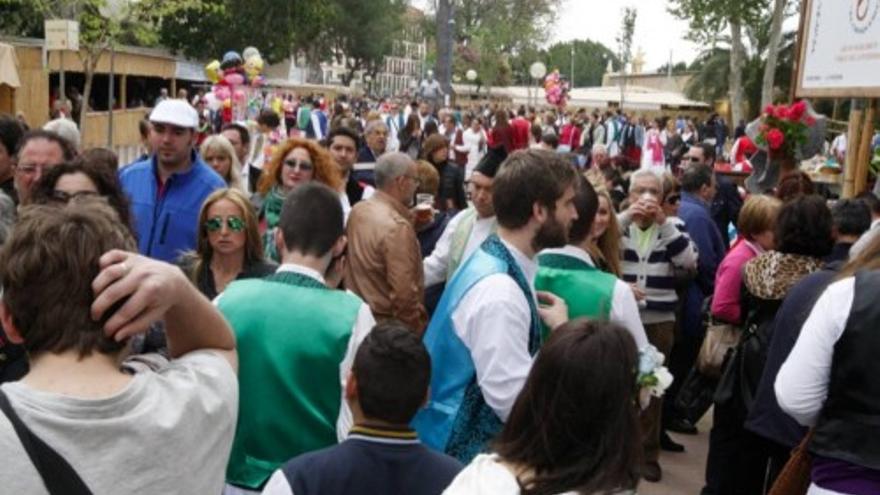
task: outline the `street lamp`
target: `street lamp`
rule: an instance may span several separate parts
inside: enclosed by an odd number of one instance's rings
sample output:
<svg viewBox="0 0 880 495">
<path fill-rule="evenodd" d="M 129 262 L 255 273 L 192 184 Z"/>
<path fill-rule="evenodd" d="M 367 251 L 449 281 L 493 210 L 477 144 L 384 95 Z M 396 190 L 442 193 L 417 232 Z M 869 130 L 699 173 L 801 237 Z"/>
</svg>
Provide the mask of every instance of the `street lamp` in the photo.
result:
<svg viewBox="0 0 880 495">
<path fill-rule="evenodd" d="M 115 69 L 114 65 L 116 40 L 111 38 L 110 49 L 110 62 L 108 92 L 108 131 L 107 144 L 108 148 L 112 149 L 113 143 L 114 112 L 115 92 Z M 99 13 L 111 22 L 119 23 L 128 16 L 129 4 L 128 0 L 122 0 L 117 2 L 109 2 L 99 7 Z M 90 95 L 83 95 L 87 100 Z"/>
</svg>

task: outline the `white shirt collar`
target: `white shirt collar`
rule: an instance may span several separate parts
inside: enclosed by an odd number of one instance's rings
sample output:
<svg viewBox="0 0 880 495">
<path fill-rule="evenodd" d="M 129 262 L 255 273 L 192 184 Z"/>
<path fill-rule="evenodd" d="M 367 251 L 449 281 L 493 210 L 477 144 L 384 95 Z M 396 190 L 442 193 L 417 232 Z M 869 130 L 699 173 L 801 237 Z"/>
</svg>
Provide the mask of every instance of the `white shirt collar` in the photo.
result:
<svg viewBox="0 0 880 495">
<path fill-rule="evenodd" d="M 515 261 L 523 272 L 529 284 L 533 286 L 538 268 L 537 263 L 532 259 L 528 257 L 511 244 L 499 237 L 502 243 L 511 253 Z"/>
<path fill-rule="evenodd" d="M 872 221 L 871 226 L 871 230 L 879 225 L 880 225 L 880 218 L 877 219 Z"/>
<path fill-rule="evenodd" d="M 542 251 L 541 254 L 555 254 L 573 257 L 586 263 L 595 268 L 595 264 L 588 253 L 579 247 L 572 245 L 567 245 L 560 248 L 549 248 Z"/>
<path fill-rule="evenodd" d="M 276 271 L 276 273 L 291 272 L 310 277 L 325 285 L 327 285 L 322 275 L 316 271 L 308 267 L 301 265 L 290 263 L 283 263 Z"/>
</svg>

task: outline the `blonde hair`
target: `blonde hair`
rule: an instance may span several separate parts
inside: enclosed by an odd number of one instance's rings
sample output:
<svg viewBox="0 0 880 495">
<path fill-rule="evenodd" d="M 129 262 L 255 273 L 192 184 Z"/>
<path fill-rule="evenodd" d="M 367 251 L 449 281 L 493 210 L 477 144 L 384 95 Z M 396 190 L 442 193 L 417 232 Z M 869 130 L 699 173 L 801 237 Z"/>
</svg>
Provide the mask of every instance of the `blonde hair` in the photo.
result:
<svg viewBox="0 0 880 495">
<path fill-rule="evenodd" d="M 196 251 L 187 253 L 184 257 L 194 260 L 192 267 L 192 272 L 188 274 L 193 283 L 197 283 L 198 275 L 214 253 L 209 241 L 206 225 L 209 209 L 216 203 L 222 200 L 227 200 L 234 204 L 240 210 L 245 226 L 246 239 L 243 266 L 264 260 L 262 241 L 260 234 L 257 216 L 249 200 L 242 191 L 232 188 L 223 188 L 215 191 L 208 196 L 201 207 L 198 219 L 198 230 Z"/>
<path fill-rule="evenodd" d="M 230 160 L 231 164 L 228 172 L 223 178 L 229 187 L 237 189 L 241 191 L 245 191 L 241 177 L 241 164 L 230 141 L 224 136 L 219 134 L 210 136 L 203 142 L 200 148 L 200 153 L 203 159 L 210 151 L 219 152 L 223 154 Z"/>
<path fill-rule="evenodd" d="M 774 229 L 775 223 L 782 205 L 782 201 L 774 197 L 767 195 L 752 195 L 746 201 L 740 211 L 737 221 L 737 229 L 739 234 L 744 238 L 748 240 L 752 240 L 754 236 L 763 232 Z"/>
<path fill-rule="evenodd" d="M 615 276 L 620 277 L 622 273 L 620 257 L 620 240 L 621 236 L 620 231 L 620 227 L 617 220 L 613 202 L 608 192 L 604 188 L 597 190 L 597 194 L 600 199 L 603 198 L 608 202 L 609 217 L 608 226 L 600 238 L 589 243 L 588 251 L 591 256 L 598 261 L 603 261 Z"/>
<path fill-rule="evenodd" d="M 419 193 L 437 195 L 439 190 L 440 175 L 434 165 L 427 161 L 423 160 L 419 160 L 416 162 L 417 166 L 417 173 L 420 183 L 416 193 Z"/>
</svg>

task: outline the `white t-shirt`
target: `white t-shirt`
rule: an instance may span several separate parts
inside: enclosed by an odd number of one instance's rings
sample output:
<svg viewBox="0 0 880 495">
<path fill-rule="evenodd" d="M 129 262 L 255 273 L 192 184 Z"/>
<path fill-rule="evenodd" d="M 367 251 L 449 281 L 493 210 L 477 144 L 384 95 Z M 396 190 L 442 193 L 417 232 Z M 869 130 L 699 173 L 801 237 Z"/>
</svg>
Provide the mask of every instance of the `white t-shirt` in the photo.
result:
<svg viewBox="0 0 880 495">
<path fill-rule="evenodd" d="M 216 352 L 205 350 L 190 353 L 170 362 L 154 360 L 136 374 L 125 388 L 113 396 L 99 399 L 82 399 L 36 390 L 21 382 L 6 383 L 2 387 L 14 409 L 31 431 L 66 459 L 93 493 L 193 493 L 221 493 L 235 428 L 238 406 L 238 386 L 236 374 L 226 359 Z M 0 472 L 4 480 L 3 492 L 13 494 L 48 494 L 39 474 L 27 455 L 8 419 L 0 413 L 0 450 L 3 456 Z"/>
</svg>

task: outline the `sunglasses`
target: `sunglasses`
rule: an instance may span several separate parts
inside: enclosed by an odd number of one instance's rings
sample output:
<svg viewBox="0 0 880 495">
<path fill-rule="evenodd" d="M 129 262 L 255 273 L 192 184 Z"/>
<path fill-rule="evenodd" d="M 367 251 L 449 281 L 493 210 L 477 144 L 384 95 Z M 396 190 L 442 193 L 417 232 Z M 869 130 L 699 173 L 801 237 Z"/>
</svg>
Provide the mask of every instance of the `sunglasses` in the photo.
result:
<svg viewBox="0 0 880 495">
<path fill-rule="evenodd" d="M 233 216 L 226 217 L 226 224 L 230 231 L 238 233 L 244 231 L 245 227 L 245 221 L 239 217 Z M 208 232 L 216 232 L 221 230 L 223 226 L 223 217 L 214 217 L 209 219 L 205 223 L 205 227 Z"/>
<path fill-rule="evenodd" d="M 283 162 L 284 166 L 290 167 L 295 170 L 298 166 L 300 171 L 307 172 L 313 170 L 313 164 L 310 162 L 291 159 L 288 159 Z"/>
<path fill-rule="evenodd" d="M 51 194 L 51 200 L 61 203 L 67 203 L 76 198 L 85 197 L 90 197 L 99 196 L 100 194 L 96 192 L 92 191 L 79 191 L 71 193 L 64 191 L 58 190 L 54 190 Z"/>
</svg>

